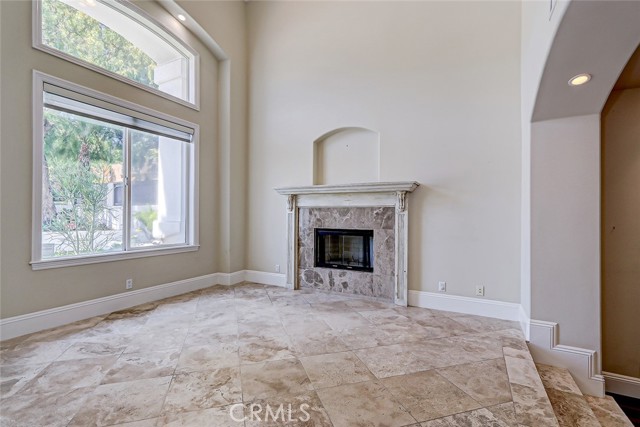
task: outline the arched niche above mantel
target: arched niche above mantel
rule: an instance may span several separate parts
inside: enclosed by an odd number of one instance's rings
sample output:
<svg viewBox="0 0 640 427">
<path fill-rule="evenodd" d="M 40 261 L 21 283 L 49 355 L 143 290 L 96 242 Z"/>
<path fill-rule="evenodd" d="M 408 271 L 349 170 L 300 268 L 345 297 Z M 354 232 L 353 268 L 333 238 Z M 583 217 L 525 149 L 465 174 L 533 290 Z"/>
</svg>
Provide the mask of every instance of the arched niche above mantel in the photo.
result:
<svg viewBox="0 0 640 427">
<path fill-rule="evenodd" d="M 342 127 L 326 132 L 314 141 L 313 180 L 314 185 L 339 184 L 358 182 L 378 182 L 380 177 L 380 133 L 368 128 L 352 126 L 354 127 Z"/>
</svg>

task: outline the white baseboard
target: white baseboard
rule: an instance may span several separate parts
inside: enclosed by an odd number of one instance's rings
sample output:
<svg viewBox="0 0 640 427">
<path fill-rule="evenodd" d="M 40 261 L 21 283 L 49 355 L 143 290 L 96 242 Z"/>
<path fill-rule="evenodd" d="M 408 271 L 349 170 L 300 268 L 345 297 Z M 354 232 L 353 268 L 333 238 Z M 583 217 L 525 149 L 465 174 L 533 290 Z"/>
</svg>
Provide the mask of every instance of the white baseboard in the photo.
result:
<svg viewBox="0 0 640 427">
<path fill-rule="evenodd" d="M 429 292 L 410 290 L 408 292 L 408 305 L 417 307 L 449 311 L 515 321 L 521 321 L 521 308 L 520 304 L 491 300 L 458 296 Z"/>
<path fill-rule="evenodd" d="M 286 275 L 281 273 L 274 273 L 258 271 L 250 270 L 243 270 L 244 276 L 244 280 L 247 281 L 276 286 L 286 287 Z"/>
<path fill-rule="evenodd" d="M 530 319 L 530 328 L 529 348 L 535 362 L 568 369 L 583 394 L 599 397 L 603 397 L 605 389 L 605 380 L 603 376 L 597 373 L 597 353 L 592 350 L 562 345 L 557 343 L 558 331 L 558 324 L 554 322 L 539 321 Z"/>
<path fill-rule="evenodd" d="M 0 336 L 2 340 L 8 339 L 92 317 L 124 309 L 138 305 L 208 287 L 217 284 L 222 284 L 227 279 L 220 272 L 212 274 L 126 292 L 114 295 L 17 316 L 4 319 L 0 319 Z"/>
<path fill-rule="evenodd" d="M 631 377 L 627 376 L 603 371 L 603 376 L 605 380 L 605 387 L 607 392 L 613 393 L 640 399 L 640 378 Z"/>
<path fill-rule="evenodd" d="M 530 319 L 522 305 L 520 305 L 519 314 L 519 319 L 520 325 L 525 337 L 525 340 L 529 341 L 530 339 Z"/>
<path fill-rule="evenodd" d="M 109 313 L 153 301 L 185 293 L 215 285 L 233 285 L 245 281 L 250 281 L 270 285 L 285 286 L 285 274 L 280 274 L 246 270 L 232 273 L 217 273 L 126 292 L 114 295 L 36 312 L 4 319 L 0 319 L 0 339 L 4 340 L 100 315 Z"/>
</svg>

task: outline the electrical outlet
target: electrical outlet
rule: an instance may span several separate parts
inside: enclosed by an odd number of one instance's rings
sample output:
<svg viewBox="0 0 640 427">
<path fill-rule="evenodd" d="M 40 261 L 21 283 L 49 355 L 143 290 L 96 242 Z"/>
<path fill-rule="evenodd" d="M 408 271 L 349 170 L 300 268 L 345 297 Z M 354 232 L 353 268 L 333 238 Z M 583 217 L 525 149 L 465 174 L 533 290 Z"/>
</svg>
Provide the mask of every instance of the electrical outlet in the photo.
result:
<svg viewBox="0 0 640 427">
<path fill-rule="evenodd" d="M 133 285 L 133 280 L 131 279 L 126 279 L 125 286 L 126 289 L 132 289 Z"/>
<path fill-rule="evenodd" d="M 475 289 L 476 290 L 475 293 L 476 296 L 484 296 L 485 294 L 485 290 L 484 286 L 480 285 L 477 285 Z"/>
<path fill-rule="evenodd" d="M 280 273 L 280 266 L 281 265 L 277 264 L 275 266 L 275 271 L 276 273 Z"/>
<path fill-rule="evenodd" d="M 444 281 L 439 281 L 438 284 L 438 291 L 442 292 L 446 292 L 446 282 Z"/>
</svg>

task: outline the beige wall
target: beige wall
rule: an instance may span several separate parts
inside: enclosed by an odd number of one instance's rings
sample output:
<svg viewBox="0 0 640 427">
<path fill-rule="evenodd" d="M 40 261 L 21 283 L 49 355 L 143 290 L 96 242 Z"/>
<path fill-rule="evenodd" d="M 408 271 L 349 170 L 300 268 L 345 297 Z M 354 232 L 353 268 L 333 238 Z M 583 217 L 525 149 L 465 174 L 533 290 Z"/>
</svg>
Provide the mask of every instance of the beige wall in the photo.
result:
<svg viewBox="0 0 640 427">
<path fill-rule="evenodd" d="M 637 307 L 640 296 L 640 122 L 640 88 L 612 92 L 602 114 L 603 182 L 603 217 L 602 228 L 603 250 L 603 371 L 640 378 L 640 335 L 637 329 L 640 324 L 640 312 Z"/>
<path fill-rule="evenodd" d="M 272 272 L 275 264 L 285 265 L 285 199 L 272 190 L 276 186 L 312 184 L 313 140 L 333 129 L 352 125 L 380 131 L 380 181 L 417 180 L 423 184 L 411 197 L 409 281 L 413 290 L 435 291 L 438 280 L 446 280 L 449 294 L 473 296 L 475 284 L 486 285 L 486 298 L 519 303 L 520 261 L 520 2 L 250 2 L 248 8 L 250 84 L 249 186 L 247 268 Z"/>
<path fill-rule="evenodd" d="M 216 131 L 217 111 L 217 63 L 211 54 L 187 32 L 183 30 L 183 35 L 198 52 L 201 60 L 201 110 L 198 112 L 31 48 L 31 2 L 19 1 L 1 1 L 1 89 L 2 93 L 1 162 L 2 221 L 1 226 L 1 317 L 4 318 L 124 292 L 125 278 L 134 278 L 134 290 L 215 272 L 217 228 L 215 219 L 218 215 L 215 201 L 217 145 Z M 200 250 L 196 252 L 82 266 L 36 271 L 32 271 L 29 264 L 31 250 L 32 132 L 31 90 L 33 69 L 62 78 L 71 78 L 79 84 L 200 124 Z M 144 7 L 152 14 L 161 13 L 161 9 L 155 3 L 144 3 Z"/>
<path fill-rule="evenodd" d="M 247 165 L 247 73 L 248 69 L 246 47 L 246 9 L 243 1 L 179 1 L 178 3 L 214 40 L 224 52 L 225 59 L 221 66 L 219 84 L 220 95 L 221 119 L 225 122 L 220 124 L 218 131 L 221 132 L 219 159 L 216 172 L 220 184 L 215 188 L 203 188 L 204 191 L 217 194 L 219 205 L 218 223 L 220 231 L 220 239 L 216 256 L 218 271 L 228 273 L 243 270 L 245 266 L 246 195 L 247 191 L 246 171 Z"/>
</svg>

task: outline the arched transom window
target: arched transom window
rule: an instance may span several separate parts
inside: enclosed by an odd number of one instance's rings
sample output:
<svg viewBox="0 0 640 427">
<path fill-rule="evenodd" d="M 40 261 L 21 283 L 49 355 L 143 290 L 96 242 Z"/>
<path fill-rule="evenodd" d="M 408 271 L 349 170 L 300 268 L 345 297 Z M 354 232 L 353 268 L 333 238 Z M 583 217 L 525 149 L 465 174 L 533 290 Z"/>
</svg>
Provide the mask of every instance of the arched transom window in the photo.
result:
<svg viewBox="0 0 640 427">
<path fill-rule="evenodd" d="M 140 9 L 130 3 L 113 0 L 41 0 L 36 2 L 35 19 L 34 47 L 102 73 L 193 107 L 197 107 L 196 71 L 197 67 L 197 56 L 183 42 Z"/>
</svg>

